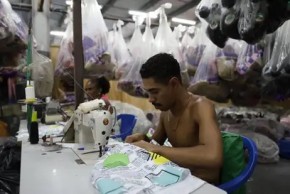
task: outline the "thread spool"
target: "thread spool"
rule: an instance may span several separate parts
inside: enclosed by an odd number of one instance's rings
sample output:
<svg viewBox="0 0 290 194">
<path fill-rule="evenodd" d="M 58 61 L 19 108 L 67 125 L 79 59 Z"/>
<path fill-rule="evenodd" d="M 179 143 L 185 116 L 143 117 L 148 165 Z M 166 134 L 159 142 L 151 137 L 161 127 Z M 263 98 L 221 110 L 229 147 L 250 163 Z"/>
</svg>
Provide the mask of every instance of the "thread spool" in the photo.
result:
<svg viewBox="0 0 290 194">
<path fill-rule="evenodd" d="M 25 94 L 27 102 L 28 101 L 34 101 L 35 99 L 35 91 L 33 86 L 27 86 L 25 89 Z"/>
<path fill-rule="evenodd" d="M 39 141 L 39 132 L 37 118 L 37 112 L 35 111 L 33 111 L 31 121 L 31 126 L 29 134 L 29 139 L 31 144 L 37 144 Z"/>
<path fill-rule="evenodd" d="M 97 99 L 87 102 L 81 103 L 78 108 L 78 110 L 82 111 L 83 113 L 87 113 L 91 111 L 92 110 L 98 109 L 101 103 L 101 106 L 105 106 L 105 102 L 102 100 Z"/>
<path fill-rule="evenodd" d="M 27 84 L 27 88 L 26 86 L 25 91 L 26 101 L 27 101 L 31 102 L 32 100 L 32 102 L 35 101 L 36 97 L 35 99 L 35 95 L 34 82 L 33 81 L 29 81 L 28 79 Z"/>
</svg>

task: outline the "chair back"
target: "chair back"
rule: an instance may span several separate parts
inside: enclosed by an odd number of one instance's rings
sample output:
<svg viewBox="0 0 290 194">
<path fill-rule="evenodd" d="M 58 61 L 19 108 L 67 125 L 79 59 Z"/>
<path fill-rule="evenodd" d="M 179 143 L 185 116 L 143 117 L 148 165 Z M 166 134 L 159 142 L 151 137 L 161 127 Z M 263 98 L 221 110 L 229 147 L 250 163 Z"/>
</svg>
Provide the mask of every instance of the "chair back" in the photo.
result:
<svg viewBox="0 0 290 194">
<path fill-rule="evenodd" d="M 257 152 L 257 148 L 255 143 L 250 139 L 246 137 L 242 136 L 241 136 L 243 141 L 244 149 L 247 150 L 248 156 L 248 160 L 246 166 L 240 174 L 240 175 L 233 179 L 229 181 L 218 186 L 220 189 L 224 190 L 229 194 L 235 191 L 245 184 L 251 176 L 252 175 L 257 162 L 257 156 L 258 156 Z"/>
</svg>

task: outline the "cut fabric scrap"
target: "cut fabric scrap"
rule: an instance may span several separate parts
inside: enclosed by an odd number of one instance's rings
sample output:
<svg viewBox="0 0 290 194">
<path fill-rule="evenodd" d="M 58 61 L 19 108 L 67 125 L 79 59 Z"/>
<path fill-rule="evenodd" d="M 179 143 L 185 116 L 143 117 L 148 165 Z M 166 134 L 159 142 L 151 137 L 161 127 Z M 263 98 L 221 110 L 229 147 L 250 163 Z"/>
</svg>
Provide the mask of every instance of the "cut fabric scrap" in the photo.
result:
<svg viewBox="0 0 290 194">
<path fill-rule="evenodd" d="M 184 173 L 184 171 L 175 167 L 170 166 L 166 166 L 164 170 L 162 170 L 157 174 L 150 174 L 147 176 L 145 177 L 147 178 L 153 183 L 161 186 L 164 187 L 168 186 L 183 180 L 185 176 L 189 175 L 188 174 L 186 175 L 182 174 Z"/>
<path fill-rule="evenodd" d="M 122 190 L 122 184 L 120 182 L 106 178 L 101 178 L 103 179 L 100 179 L 96 181 L 96 185 L 99 189 L 101 194 L 120 194 L 125 193 Z"/>
<path fill-rule="evenodd" d="M 120 154 L 113 154 L 107 157 L 104 162 L 104 167 L 109 168 L 113 168 L 121 166 L 127 166 L 129 163 L 129 159 L 127 154 L 123 154 L 119 153 Z"/>
</svg>

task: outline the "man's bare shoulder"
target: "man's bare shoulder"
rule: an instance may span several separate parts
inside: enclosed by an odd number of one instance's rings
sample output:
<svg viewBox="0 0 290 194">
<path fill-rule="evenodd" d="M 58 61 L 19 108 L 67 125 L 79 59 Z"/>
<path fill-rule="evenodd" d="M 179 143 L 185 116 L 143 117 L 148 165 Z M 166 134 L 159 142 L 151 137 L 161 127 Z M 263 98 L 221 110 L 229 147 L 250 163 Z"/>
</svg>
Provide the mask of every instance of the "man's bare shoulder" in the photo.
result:
<svg viewBox="0 0 290 194">
<path fill-rule="evenodd" d="M 214 103 L 210 100 L 207 98 L 203 96 L 193 95 L 193 99 L 191 105 L 191 110 L 194 111 L 195 115 L 197 113 L 204 113 L 214 110 Z"/>
<path fill-rule="evenodd" d="M 192 102 L 194 103 L 191 103 L 192 105 L 197 106 L 205 106 L 203 105 L 208 106 L 214 106 L 214 103 L 210 100 L 207 98 L 203 96 L 195 95 L 192 94 Z"/>
</svg>

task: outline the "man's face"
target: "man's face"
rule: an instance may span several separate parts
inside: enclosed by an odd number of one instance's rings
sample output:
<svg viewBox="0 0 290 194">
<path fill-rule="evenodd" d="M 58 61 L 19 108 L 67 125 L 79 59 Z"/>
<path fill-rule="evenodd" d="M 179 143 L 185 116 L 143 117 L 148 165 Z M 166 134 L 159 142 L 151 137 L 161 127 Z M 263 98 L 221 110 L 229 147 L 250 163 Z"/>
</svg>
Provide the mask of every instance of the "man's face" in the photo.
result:
<svg viewBox="0 0 290 194">
<path fill-rule="evenodd" d="M 87 95 L 88 100 L 93 100 L 98 98 L 99 94 L 99 92 L 96 86 L 96 84 L 95 84 L 90 81 L 88 81 L 85 86 L 85 90 Z"/>
<path fill-rule="evenodd" d="M 170 109 L 173 103 L 175 98 L 174 95 L 174 88 L 170 83 L 170 81 L 167 85 L 165 84 L 160 83 L 156 82 L 153 78 L 145 78 L 147 79 L 142 79 L 143 83 L 143 88 L 148 92 L 149 98 L 149 102 L 150 102 L 154 105 L 156 109 L 158 109 L 162 111 L 166 111 Z"/>
</svg>

